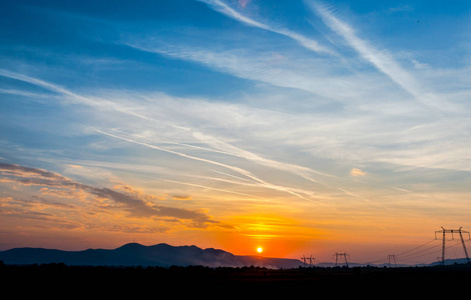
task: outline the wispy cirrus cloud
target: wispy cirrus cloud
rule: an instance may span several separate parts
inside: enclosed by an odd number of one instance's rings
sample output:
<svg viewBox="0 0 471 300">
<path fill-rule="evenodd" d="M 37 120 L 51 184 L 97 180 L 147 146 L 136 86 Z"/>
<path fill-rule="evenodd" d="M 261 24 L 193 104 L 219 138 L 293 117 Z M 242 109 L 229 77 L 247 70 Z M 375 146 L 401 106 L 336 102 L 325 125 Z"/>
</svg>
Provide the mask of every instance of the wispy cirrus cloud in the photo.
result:
<svg viewBox="0 0 471 300">
<path fill-rule="evenodd" d="M 163 123 L 181 132 L 189 132 L 191 137 L 200 143 L 210 146 L 210 148 L 206 148 L 176 141 L 168 142 L 171 144 L 182 146 L 186 148 L 200 150 L 207 152 L 214 152 L 244 159 L 255 164 L 289 173 L 300 177 L 317 184 L 321 184 L 314 176 L 327 177 L 336 177 L 333 175 L 310 168 L 267 158 L 233 145 L 204 132 L 197 128 L 184 125 L 178 125 L 171 120 L 159 119 L 155 118 L 155 110 L 151 108 L 151 114 L 148 106 L 139 107 L 126 101 L 122 102 L 117 97 L 112 101 L 106 97 L 94 96 L 82 96 L 68 90 L 57 85 L 40 80 L 35 78 L 5 70 L 1 71 L 0 75 L 20 80 L 46 88 L 70 98 L 74 102 L 111 111 L 127 114 L 142 120 L 144 123 L 159 124 Z M 307 200 L 314 195 L 311 191 L 289 187 L 272 183 L 255 175 L 249 171 L 240 167 L 226 163 L 222 163 L 214 160 L 203 158 L 164 147 L 153 145 L 147 142 L 138 141 L 120 134 L 115 134 L 97 129 L 93 129 L 97 132 L 118 139 L 176 155 L 181 157 L 214 165 L 228 169 L 251 180 L 256 186 L 290 194 L 302 199 Z M 204 101 L 200 100 L 196 100 L 197 104 L 190 104 L 188 109 L 206 107 Z M 228 113 L 227 117 L 230 118 L 235 115 L 223 105 L 219 108 Z M 169 107 L 170 110 L 177 110 L 181 112 L 185 111 L 184 107 Z M 164 111 L 156 113 L 159 115 L 164 115 L 169 114 Z M 174 106 L 178 101 L 172 101 Z M 211 106 L 218 105 L 212 102 Z M 160 105 L 159 108 L 165 107 L 165 105 Z M 172 97 L 165 96 L 170 100 Z"/>
<path fill-rule="evenodd" d="M 317 13 L 328 27 L 340 36 L 356 51 L 367 61 L 388 77 L 399 86 L 412 95 L 418 101 L 428 107 L 437 108 L 441 110 L 448 110 L 459 111 L 458 107 L 448 102 L 442 101 L 435 93 L 409 72 L 402 67 L 386 49 L 379 49 L 368 41 L 360 37 L 352 26 L 339 18 L 324 5 L 311 0 L 303 1 Z"/>
<path fill-rule="evenodd" d="M 239 12 L 232 8 L 221 0 L 196 0 L 206 3 L 210 7 L 215 10 L 227 16 L 245 24 L 251 26 L 266 30 L 285 36 L 294 40 L 304 47 L 315 52 L 319 53 L 323 53 L 332 54 L 333 52 L 328 48 L 322 45 L 318 42 L 310 38 L 304 36 L 288 29 L 270 25 L 257 21 L 245 16 Z"/>
<path fill-rule="evenodd" d="M 137 144 L 154 149 L 170 153 L 186 158 L 193 160 L 199 161 L 218 166 L 228 169 L 237 173 L 247 178 L 251 179 L 254 183 L 260 187 L 288 193 L 305 200 L 311 200 L 302 194 L 312 195 L 310 191 L 302 191 L 302 190 L 289 187 L 278 184 L 273 184 L 266 181 L 258 177 L 249 171 L 236 166 L 230 165 L 212 160 L 202 158 L 169 149 L 153 145 L 143 142 L 137 141 L 132 139 L 101 131 L 102 130 L 96 130 L 99 132 L 108 136 L 122 140 L 132 143 Z M 307 168 L 298 167 L 299 169 L 310 170 Z M 273 161 L 271 161 L 270 166 L 276 166 L 278 165 L 273 165 Z M 279 164 L 283 166 L 285 165 Z"/>
<path fill-rule="evenodd" d="M 280 62 L 273 59 L 273 50 L 267 49 L 265 52 L 248 48 L 240 49 L 228 49 L 224 50 L 198 47 L 186 45 L 170 45 L 156 41 L 151 36 L 150 38 L 123 41 L 124 44 L 139 50 L 166 56 L 173 59 L 195 62 L 213 70 L 249 80 L 255 83 L 264 83 L 276 87 L 287 88 L 286 93 L 289 97 L 289 88 L 309 93 L 317 98 L 312 98 L 312 105 L 318 102 L 329 101 L 333 103 L 349 103 L 367 101 L 386 89 L 395 93 L 392 84 L 385 82 L 371 74 L 353 73 L 347 67 L 339 73 L 337 65 L 328 60 L 324 60 L 307 56 L 294 58 L 289 55 Z M 384 97 L 393 97 L 393 95 L 385 94 Z"/>
</svg>

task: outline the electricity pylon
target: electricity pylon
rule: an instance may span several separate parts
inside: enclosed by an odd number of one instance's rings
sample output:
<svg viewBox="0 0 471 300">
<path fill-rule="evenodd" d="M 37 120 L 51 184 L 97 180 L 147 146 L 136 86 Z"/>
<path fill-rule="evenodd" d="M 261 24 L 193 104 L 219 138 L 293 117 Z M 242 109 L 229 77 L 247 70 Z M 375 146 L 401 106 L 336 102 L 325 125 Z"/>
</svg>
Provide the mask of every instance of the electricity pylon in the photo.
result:
<svg viewBox="0 0 471 300">
<path fill-rule="evenodd" d="M 311 255 L 309 258 L 309 263 L 310 267 L 313 267 L 316 263 L 316 259 Z"/>
<path fill-rule="evenodd" d="M 307 263 L 306 261 L 309 260 L 309 267 L 312 267 L 315 263 L 315 259 L 311 254 L 309 258 L 306 258 L 303 254 L 303 257 L 301 259 L 303 260 L 304 264 L 305 267 Z"/>
<path fill-rule="evenodd" d="M 468 264 L 470 261 L 465 244 L 462 233 L 467 233 L 468 235 L 468 240 L 471 239 L 470 234 L 468 231 L 463 231 L 461 226 L 459 229 L 445 229 L 441 226 L 442 230 L 438 231 L 435 231 L 435 239 L 437 239 L 437 233 L 442 233 L 443 237 L 442 238 L 442 256 L 441 261 L 442 259 L 442 265 L 444 265 L 445 261 L 445 249 L 446 233 L 451 233 L 452 237 L 453 240 L 454 238 L 454 233 L 459 233 L 460 238 L 462 243 L 463 248 L 466 258 Z"/>
<path fill-rule="evenodd" d="M 388 264 L 390 268 L 391 266 L 391 262 L 393 262 L 395 267 L 397 267 L 396 260 L 396 256 L 394 255 L 388 255 Z"/>
<path fill-rule="evenodd" d="M 348 267 L 347 255 L 348 257 L 350 256 L 346 253 L 337 253 L 336 251 L 336 253 L 332 255 L 335 256 L 335 265 L 337 268 L 338 262 L 338 260 L 339 256 L 344 258 L 345 264 Z"/>
<path fill-rule="evenodd" d="M 303 261 L 303 266 L 306 267 L 306 258 L 303 254 L 303 257 L 301 258 Z"/>
</svg>

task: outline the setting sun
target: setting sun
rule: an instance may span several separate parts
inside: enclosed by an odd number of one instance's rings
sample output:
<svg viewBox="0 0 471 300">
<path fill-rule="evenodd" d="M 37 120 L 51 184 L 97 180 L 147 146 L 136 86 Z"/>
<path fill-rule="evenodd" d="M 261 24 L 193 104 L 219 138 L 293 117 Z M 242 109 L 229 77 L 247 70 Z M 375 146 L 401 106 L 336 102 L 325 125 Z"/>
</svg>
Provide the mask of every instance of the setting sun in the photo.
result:
<svg viewBox="0 0 471 300">
<path fill-rule="evenodd" d="M 257 247 L 257 252 L 260 253 L 262 253 L 263 250 L 260 246 L 258 249 Z"/>
</svg>

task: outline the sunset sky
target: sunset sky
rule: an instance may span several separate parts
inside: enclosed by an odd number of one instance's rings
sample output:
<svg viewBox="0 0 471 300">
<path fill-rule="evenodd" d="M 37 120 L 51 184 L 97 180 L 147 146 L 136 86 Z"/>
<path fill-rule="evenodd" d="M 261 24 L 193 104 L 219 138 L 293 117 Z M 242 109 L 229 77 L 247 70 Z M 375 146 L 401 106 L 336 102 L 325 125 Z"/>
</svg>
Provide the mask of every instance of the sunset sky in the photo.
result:
<svg viewBox="0 0 471 300">
<path fill-rule="evenodd" d="M 92 248 L 114 248 L 135 241 L 144 245 L 163 243 L 222 249 L 237 255 L 257 255 L 259 246 L 264 256 L 294 258 L 311 255 L 320 261 L 331 261 L 334 252 L 348 253 L 352 262 L 385 262 L 388 255 L 397 255 L 398 263 L 432 262 L 441 255 L 440 240 L 433 239 L 440 228 L 471 230 L 471 1 L 411 1 L 220 0 L 54 1 L 2 0 L 0 6 L 0 251 L 16 247 L 40 247 L 73 250 Z M 425 244 L 431 251 L 401 259 L 400 254 Z M 448 253 L 464 257 L 456 236 Z"/>
</svg>

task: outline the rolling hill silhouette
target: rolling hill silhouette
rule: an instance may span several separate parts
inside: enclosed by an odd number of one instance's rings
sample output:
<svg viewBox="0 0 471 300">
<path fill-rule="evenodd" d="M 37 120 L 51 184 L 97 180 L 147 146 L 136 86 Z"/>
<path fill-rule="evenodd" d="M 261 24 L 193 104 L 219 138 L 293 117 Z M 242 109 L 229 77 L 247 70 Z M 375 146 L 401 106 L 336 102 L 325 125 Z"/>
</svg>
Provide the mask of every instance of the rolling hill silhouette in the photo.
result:
<svg viewBox="0 0 471 300">
<path fill-rule="evenodd" d="M 234 267 L 257 266 L 275 269 L 282 269 L 297 268 L 302 265 L 302 261 L 294 259 L 272 258 L 257 256 L 237 256 L 231 253 L 221 250 L 210 248 L 206 249 L 202 249 L 195 246 L 173 246 L 163 243 L 150 246 L 146 246 L 136 243 L 129 243 L 115 249 L 89 249 L 81 251 L 66 251 L 53 249 L 35 248 L 16 248 L 4 251 L 0 251 L 0 260 L 7 264 L 25 265 L 32 264 L 63 263 L 67 265 L 84 266 L 157 266 L 161 267 L 180 266 Z"/>
</svg>

